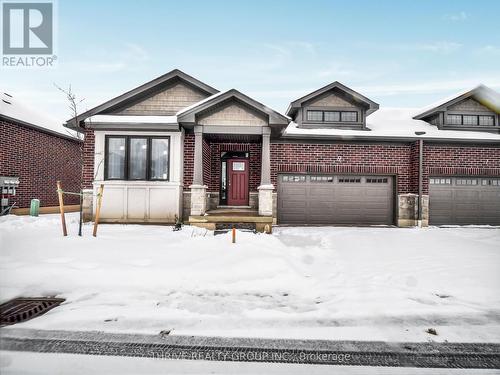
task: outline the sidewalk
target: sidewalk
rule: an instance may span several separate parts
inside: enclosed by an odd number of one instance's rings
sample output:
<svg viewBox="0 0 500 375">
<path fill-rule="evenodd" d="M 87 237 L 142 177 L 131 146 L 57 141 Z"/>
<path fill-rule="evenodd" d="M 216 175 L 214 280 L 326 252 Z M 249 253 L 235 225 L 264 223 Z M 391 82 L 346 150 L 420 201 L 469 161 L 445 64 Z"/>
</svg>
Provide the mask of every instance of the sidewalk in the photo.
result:
<svg viewBox="0 0 500 375">
<path fill-rule="evenodd" d="M 500 369 L 500 344 L 454 343 L 400 343 L 352 341 L 300 340 L 240 338 L 122 334 L 95 332 L 51 331 L 15 328 L 2 328 L 0 332 L 0 350 L 9 351 L 24 351 L 48 353 L 63 353 L 155 358 L 179 360 L 183 359 L 211 361 L 254 362 L 364 366 L 418 367 L 437 368 L 461 368 Z"/>
</svg>

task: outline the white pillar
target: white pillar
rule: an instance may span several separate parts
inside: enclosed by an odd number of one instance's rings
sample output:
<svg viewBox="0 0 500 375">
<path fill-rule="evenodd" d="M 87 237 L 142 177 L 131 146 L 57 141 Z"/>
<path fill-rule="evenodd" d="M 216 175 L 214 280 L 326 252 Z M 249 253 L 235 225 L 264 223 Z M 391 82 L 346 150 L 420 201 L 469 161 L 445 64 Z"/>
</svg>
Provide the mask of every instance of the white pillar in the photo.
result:
<svg viewBox="0 0 500 375">
<path fill-rule="evenodd" d="M 207 186 L 203 185 L 203 126 L 194 126 L 195 141 L 194 160 L 193 183 L 190 187 L 191 191 L 191 215 L 204 215 L 206 211 L 206 192 Z"/>
<path fill-rule="evenodd" d="M 270 154 L 270 136 L 271 130 L 267 127 L 263 128 L 262 142 L 261 165 L 261 183 L 258 188 L 259 194 L 259 215 L 266 216 L 272 216 L 273 212 L 273 193 L 274 187 L 271 183 Z"/>
</svg>

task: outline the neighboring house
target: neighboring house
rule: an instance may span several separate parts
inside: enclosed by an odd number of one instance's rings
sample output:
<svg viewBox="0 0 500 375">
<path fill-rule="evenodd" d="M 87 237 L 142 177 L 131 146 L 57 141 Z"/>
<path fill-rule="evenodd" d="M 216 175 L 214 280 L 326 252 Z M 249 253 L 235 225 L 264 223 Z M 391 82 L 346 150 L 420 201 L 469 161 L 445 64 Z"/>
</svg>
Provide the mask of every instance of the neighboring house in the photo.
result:
<svg viewBox="0 0 500 375">
<path fill-rule="evenodd" d="M 381 224 L 407 226 L 434 224 L 500 224 L 500 158 L 499 93 L 482 86 L 419 112 L 401 109 L 380 109 L 378 104 L 338 82 L 333 83 L 293 101 L 284 116 L 236 90 L 220 92 L 177 69 L 80 115 L 77 121 L 70 119 L 66 126 L 85 132 L 84 187 L 95 190 L 101 184 L 105 185 L 101 214 L 103 221 L 130 222 L 173 222 L 176 216 L 190 223 L 211 228 L 238 223 L 251 223 L 261 230 L 272 224 Z M 92 202 L 87 202 L 92 215 Z"/>
<path fill-rule="evenodd" d="M 41 207 L 50 207 L 59 205 L 56 190 L 56 181 L 60 180 L 67 191 L 80 191 L 81 183 L 81 148 L 82 141 L 78 139 L 75 132 L 69 130 L 55 120 L 32 109 L 19 102 L 15 96 L 2 92 L 0 103 L 0 176 L 19 178 L 19 185 L 14 196 L 9 196 L 9 205 L 14 203 L 21 209 L 29 207 L 31 199 L 35 198 L 39 199 Z M 75 204 L 80 203 L 78 197 L 72 196 L 65 196 L 65 204 Z"/>
</svg>

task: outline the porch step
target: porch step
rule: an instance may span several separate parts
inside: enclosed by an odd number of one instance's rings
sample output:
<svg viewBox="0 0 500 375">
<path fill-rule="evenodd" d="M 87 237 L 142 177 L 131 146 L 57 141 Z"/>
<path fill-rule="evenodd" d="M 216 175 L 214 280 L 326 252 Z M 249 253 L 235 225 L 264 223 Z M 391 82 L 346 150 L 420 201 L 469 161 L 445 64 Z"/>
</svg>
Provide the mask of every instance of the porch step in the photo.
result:
<svg viewBox="0 0 500 375">
<path fill-rule="evenodd" d="M 259 232 L 266 232 L 270 233 L 272 229 L 273 218 L 269 216 L 259 216 L 257 212 L 252 210 L 244 212 L 239 210 L 237 211 L 231 211 L 230 213 L 224 212 L 215 212 L 211 211 L 202 216 L 195 216 L 193 215 L 189 217 L 189 224 L 192 225 L 205 228 L 211 230 L 218 230 L 231 229 L 233 226 L 238 229 L 255 230 Z"/>
<path fill-rule="evenodd" d="M 216 231 L 226 231 L 232 230 L 233 226 L 236 229 L 240 230 L 255 231 L 256 229 L 255 223 L 216 223 L 215 225 Z"/>
</svg>

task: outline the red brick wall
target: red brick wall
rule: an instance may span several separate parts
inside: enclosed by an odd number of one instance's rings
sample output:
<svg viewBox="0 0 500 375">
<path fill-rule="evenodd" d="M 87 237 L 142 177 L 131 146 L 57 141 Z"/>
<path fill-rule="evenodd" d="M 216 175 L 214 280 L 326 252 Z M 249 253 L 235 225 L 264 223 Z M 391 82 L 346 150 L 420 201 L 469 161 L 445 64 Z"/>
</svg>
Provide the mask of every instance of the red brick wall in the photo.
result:
<svg viewBox="0 0 500 375">
<path fill-rule="evenodd" d="M 416 186 L 418 182 L 414 180 L 411 168 L 412 154 L 412 144 L 378 144 L 348 143 L 343 143 L 324 144 L 302 143 L 271 143 L 271 176 L 272 182 L 276 187 L 277 181 L 277 174 L 280 172 L 343 173 L 378 174 L 397 175 L 397 193 L 416 193 Z"/>
<path fill-rule="evenodd" d="M 424 143 L 424 178 L 423 182 L 424 194 L 428 192 L 428 176 L 451 175 L 461 175 L 466 176 L 470 175 L 483 176 L 500 176 L 500 146 L 479 146 L 452 144 L 438 144 Z"/>
<path fill-rule="evenodd" d="M 261 143 L 236 143 L 214 142 L 210 142 L 211 156 L 211 173 L 207 191 L 218 192 L 220 188 L 220 179 L 221 167 L 220 158 L 221 152 L 228 151 L 236 151 L 249 152 L 249 191 L 257 191 L 257 187 L 260 185 L 261 171 Z"/>
<path fill-rule="evenodd" d="M 85 139 L 83 149 L 83 189 L 92 189 L 93 187 L 92 183 L 94 179 L 94 162 L 95 138 L 94 131 L 91 129 L 85 129 Z M 102 165 L 101 168 L 105 168 Z"/>
<path fill-rule="evenodd" d="M 192 185 L 194 169 L 194 146 L 195 138 L 194 133 L 188 133 L 186 132 L 184 140 L 184 152 L 183 175 L 183 179 L 184 189 L 189 189 L 189 186 Z"/>
<path fill-rule="evenodd" d="M 240 151 L 249 152 L 250 156 L 249 164 L 250 166 L 249 191 L 257 191 L 257 187 L 260 185 L 261 163 L 261 143 L 221 142 L 215 142 L 204 139 L 203 144 L 203 172 L 204 182 L 208 187 L 208 191 L 219 192 L 220 176 L 220 153 L 226 151 Z M 194 160 L 194 133 L 186 133 L 184 141 L 184 162 L 183 166 L 184 172 L 184 188 L 187 189 L 191 185 L 193 180 Z"/>
<path fill-rule="evenodd" d="M 10 122 L 0 120 L 0 137 L 1 141 L 0 164 L 0 175 L 7 176 L 17 176 L 21 181 L 16 195 L 9 202 L 17 201 L 17 206 L 22 208 L 29 207 L 31 199 L 35 198 L 40 199 L 40 206 L 51 206 L 58 205 L 58 200 L 56 192 L 56 181 L 61 180 L 64 190 L 71 191 L 79 191 L 82 179 L 80 142 L 67 139 Z M 79 197 L 67 195 L 64 199 L 66 204 L 75 204 L 79 202 Z"/>
</svg>

